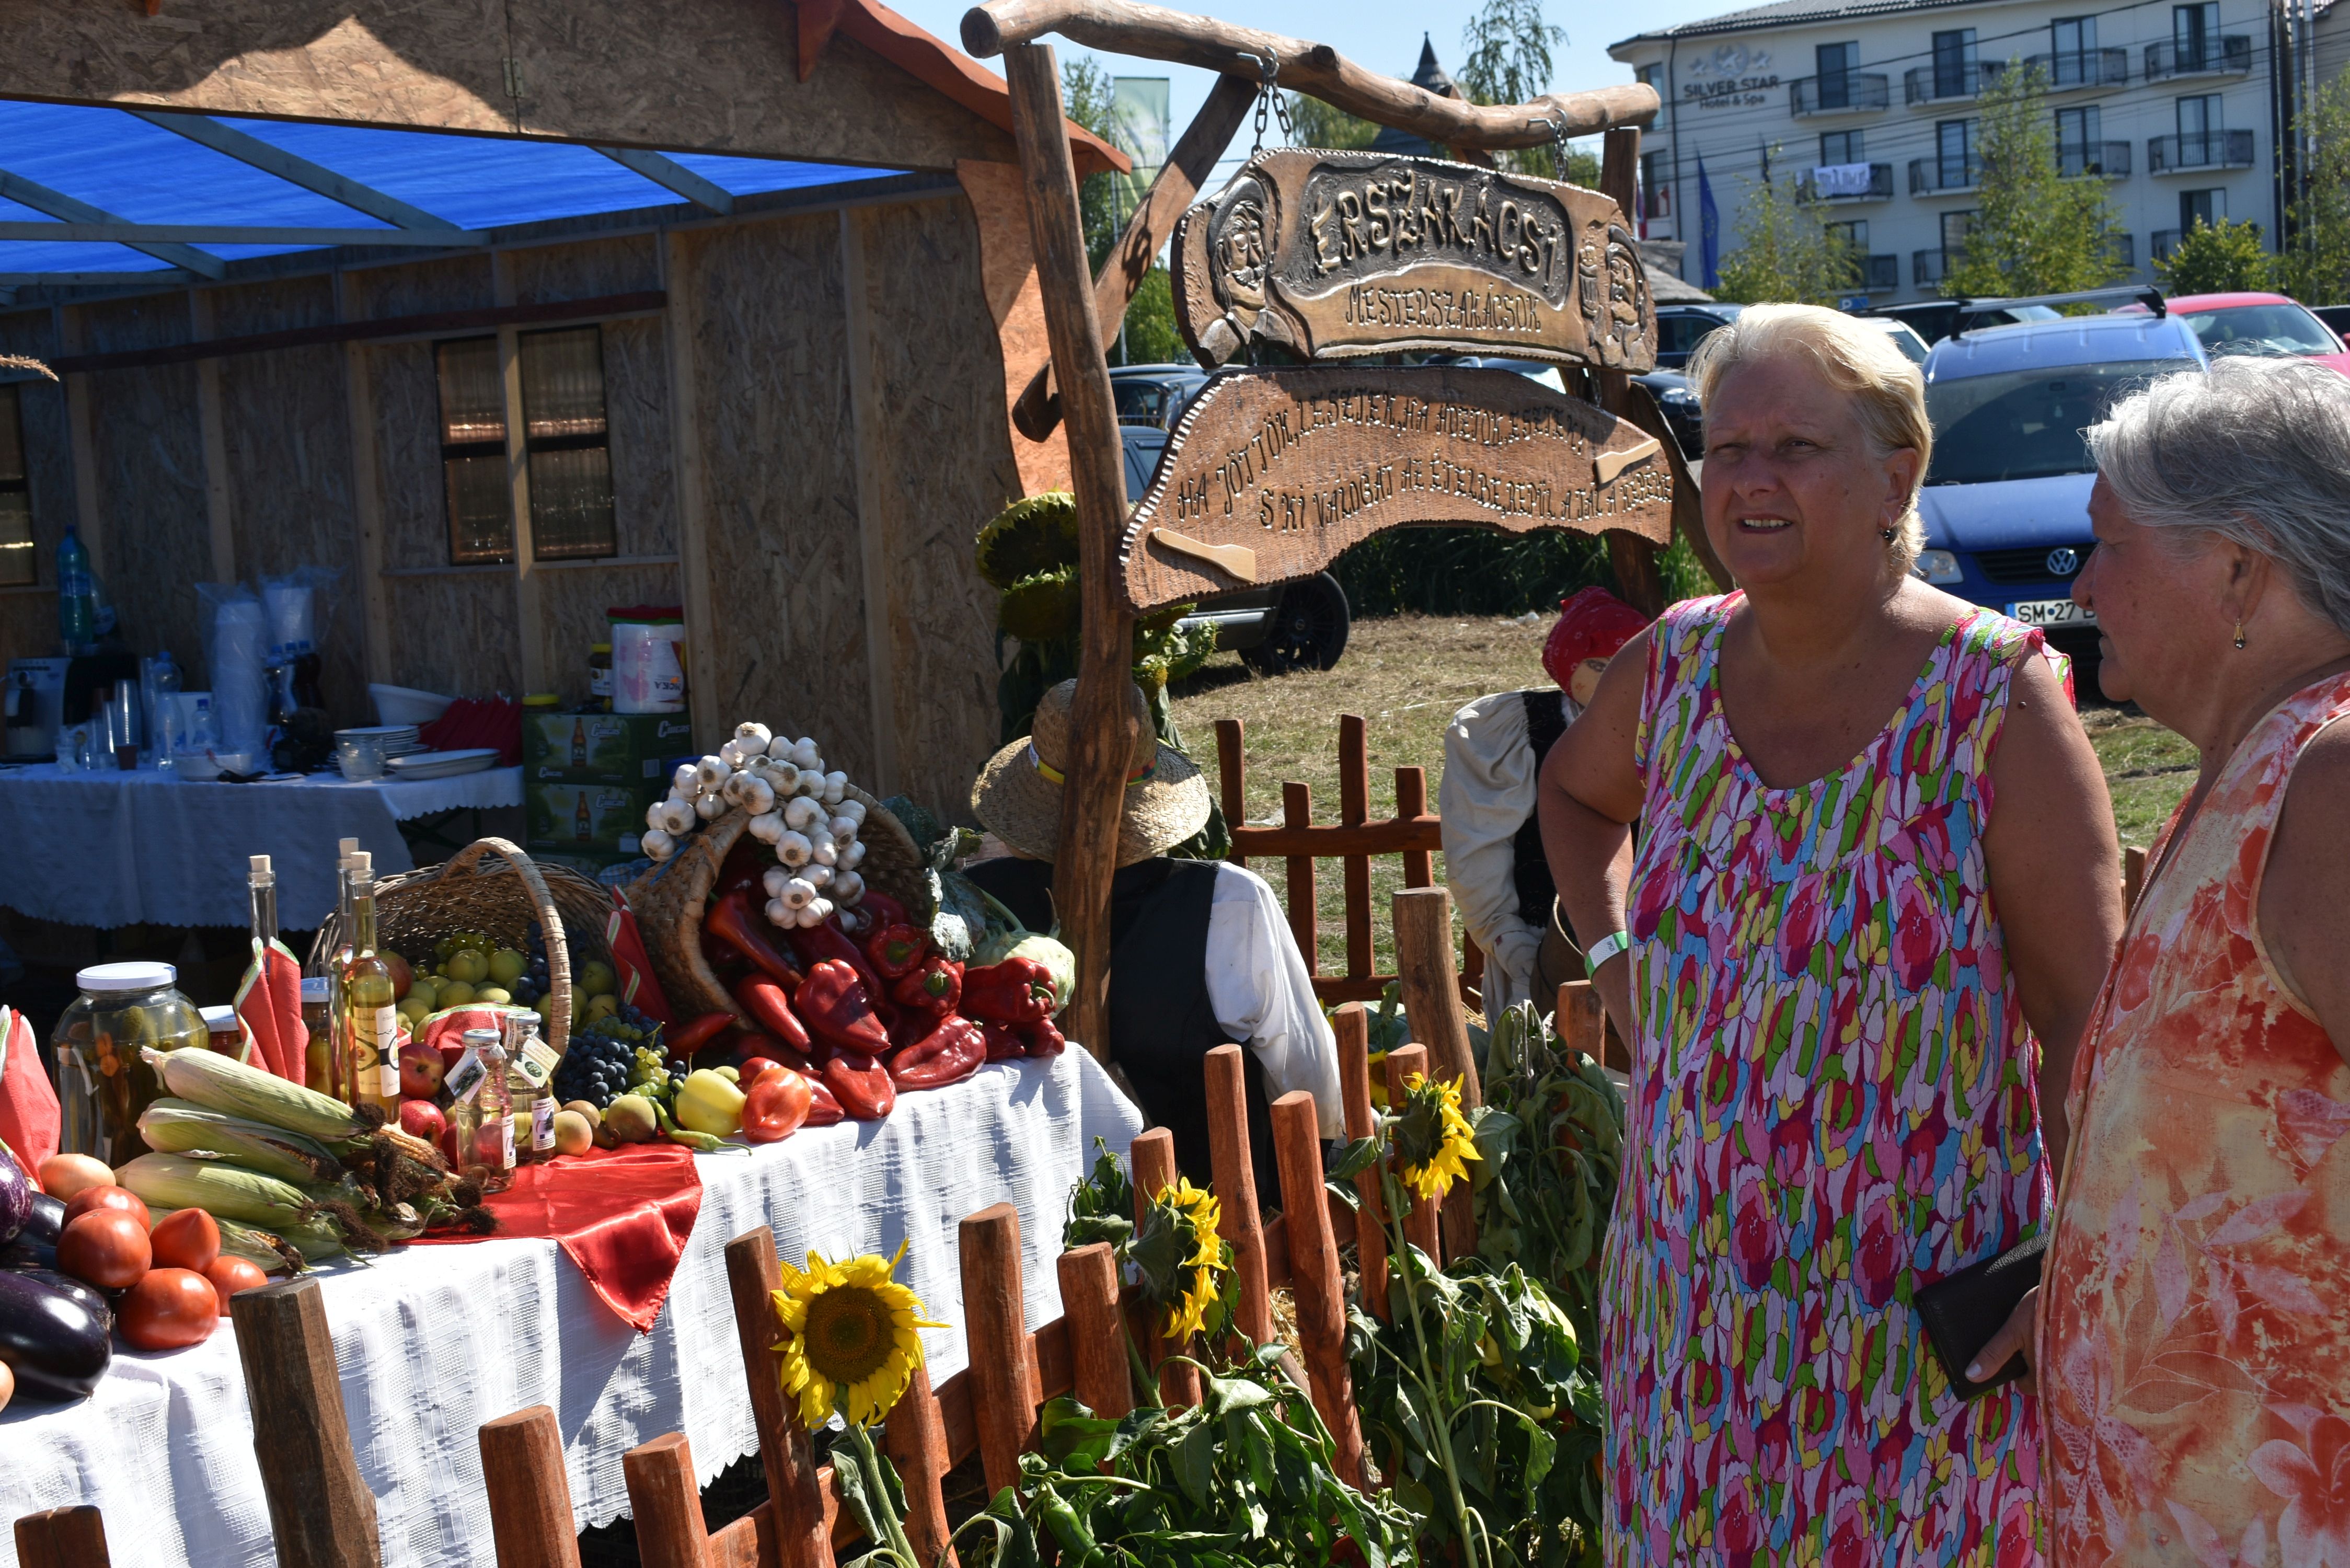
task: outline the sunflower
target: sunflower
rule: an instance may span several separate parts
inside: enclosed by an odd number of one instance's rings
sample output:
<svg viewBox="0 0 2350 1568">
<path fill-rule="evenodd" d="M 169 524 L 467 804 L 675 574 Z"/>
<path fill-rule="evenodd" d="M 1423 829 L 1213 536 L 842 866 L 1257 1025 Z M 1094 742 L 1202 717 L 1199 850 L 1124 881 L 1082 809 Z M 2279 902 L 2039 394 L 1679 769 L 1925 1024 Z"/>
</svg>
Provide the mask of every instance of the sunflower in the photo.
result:
<svg viewBox="0 0 2350 1568">
<path fill-rule="evenodd" d="M 833 1263 L 811 1250 L 805 1271 L 782 1263 L 786 1283 L 772 1294 L 775 1315 L 790 1337 L 772 1347 L 782 1354 L 781 1382 L 785 1396 L 797 1397 L 803 1427 L 813 1432 L 825 1427 L 837 1408 L 850 1424 L 868 1427 L 881 1420 L 902 1395 L 924 1359 L 917 1328 L 947 1326 L 920 1318 L 922 1305 L 910 1290 L 891 1278 L 907 1248 L 903 1243 L 890 1260 L 867 1254 Z"/>
<path fill-rule="evenodd" d="M 1469 1178 L 1466 1161 L 1480 1159 L 1469 1124 L 1462 1111 L 1460 1081 L 1443 1085 L 1416 1072 L 1406 1080 L 1404 1099 L 1393 1125 L 1393 1143 L 1400 1177 L 1422 1199 L 1440 1201 L 1455 1181 Z"/>
<path fill-rule="evenodd" d="M 1141 1274 L 1144 1293 L 1166 1309 L 1160 1335 L 1176 1343 L 1204 1329 L 1208 1312 L 1221 1298 L 1221 1279 L 1232 1267 L 1228 1248 L 1220 1236 L 1220 1207 L 1213 1195 L 1181 1178 L 1154 1199 L 1129 1249 L 1129 1257 Z"/>
</svg>

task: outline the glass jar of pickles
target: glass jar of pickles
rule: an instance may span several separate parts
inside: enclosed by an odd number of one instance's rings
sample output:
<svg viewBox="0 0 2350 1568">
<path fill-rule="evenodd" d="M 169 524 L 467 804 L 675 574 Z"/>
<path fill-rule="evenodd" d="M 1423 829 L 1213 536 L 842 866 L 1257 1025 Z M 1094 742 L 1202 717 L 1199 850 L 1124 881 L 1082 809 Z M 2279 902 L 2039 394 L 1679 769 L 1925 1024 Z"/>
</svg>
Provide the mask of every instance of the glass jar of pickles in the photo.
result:
<svg viewBox="0 0 2350 1568">
<path fill-rule="evenodd" d="M 138 1117 L 162 1093 L 159 1078 L 140 1055 L 143 1046 L 163 1051 L 208 1047 L 211 1034 L 200 1010 L 175 988 L 176 971 L 169 963 L 132 961 L 93 965 L 76 975 L 80 995 L 64 1012 L 51 1038 L 59 1074 L 61 1151 L 88 1154 L 111 1166 L 119 1166 L 148 1149 L 137 1130 Z"/>
</svg>

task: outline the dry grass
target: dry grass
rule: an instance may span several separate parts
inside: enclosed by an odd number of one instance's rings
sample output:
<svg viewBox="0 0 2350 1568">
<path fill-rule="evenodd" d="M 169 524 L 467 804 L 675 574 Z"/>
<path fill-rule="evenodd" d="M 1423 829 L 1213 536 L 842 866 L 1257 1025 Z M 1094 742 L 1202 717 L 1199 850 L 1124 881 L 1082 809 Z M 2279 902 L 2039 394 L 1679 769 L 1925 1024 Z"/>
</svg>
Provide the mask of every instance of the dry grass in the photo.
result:
<svg viewBox="0 0 2350 1568">
<path fill-rule="evenodd" d="M 2194 780 L 2198 764 L 2196 750 L 2182 737 L 2132 709 L 2100 707 L 2085 711 L 2082 716 L 2105 772 L 2124 845 L 2147 847 Z"/>
</svg>

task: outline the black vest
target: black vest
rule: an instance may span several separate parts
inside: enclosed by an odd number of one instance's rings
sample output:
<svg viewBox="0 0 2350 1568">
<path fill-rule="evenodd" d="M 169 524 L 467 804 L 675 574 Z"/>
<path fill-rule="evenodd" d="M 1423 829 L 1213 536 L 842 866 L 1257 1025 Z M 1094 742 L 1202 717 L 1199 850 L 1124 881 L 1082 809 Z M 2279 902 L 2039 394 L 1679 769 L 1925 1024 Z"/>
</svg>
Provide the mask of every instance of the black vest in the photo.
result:
<svg viewBox="0 0 2350 1568">
<path fill-rule="evenodd" d="M 1215 1018 L 1206 985 L 1206 940 L 1217 872 L 1213 862 L 1152 858 L 1118 869 L 1112 884 L 1112 954 L 1107 1006 L 1111 1056 L 1132 1084 L 1149 1125 L 1167 1127 L 1173 1136 L 1178 1168 L 1193 1184 L 1206 1188 L 1212 1177 L 1204 1090 L 1204 1057 L 1210 1050 L 1232 1041 Z M 1004 857 L 973 866 L 967 874 L 1033 929 L 1050 929 L 1052 866 L 1045 862 Z M 1243 1074 L 1252 1158 L 1261 1210 L 1278 1208 L 1280 1200 L 1266 1088 L 1256 1054 L 1243 1050 Z"/>
<path fill-rule="evenodd" d="M 1538 930 L 1548 930 L 1557 893 L 1544 850 L 1538 812 L 1530 815 L 1515 835 L 1513 877 L 1520 918 Z M 1521 692 L 1527 721 L 1528 740 L 1539 768 L 1567 726 L 1558 692 L 1554 687 Z"/>
</svg>

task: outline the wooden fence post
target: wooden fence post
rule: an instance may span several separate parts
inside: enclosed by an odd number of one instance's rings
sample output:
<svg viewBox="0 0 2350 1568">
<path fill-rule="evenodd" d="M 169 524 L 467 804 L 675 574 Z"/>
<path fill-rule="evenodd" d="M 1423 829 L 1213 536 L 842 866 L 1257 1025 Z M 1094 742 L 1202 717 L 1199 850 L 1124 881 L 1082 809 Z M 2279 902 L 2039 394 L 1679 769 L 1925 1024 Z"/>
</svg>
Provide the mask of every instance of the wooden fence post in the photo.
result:
<svg viewBox="0 0 2350 1568">
<path fill-rule="evenodd" d="M 1346 1320 L 1339 1262 L 1326 1198 L 1317 1111 L 1311 1093 L 1294 1090 L 1273 1102 L 1272 1112 L 1293 1292 L 1311 1396 L 1335 1442 L 1334 1470 L 1352 1486 L 1363 1485 L 1363 1445 L 1345 1349 Z"/>
<path fill-rule="evenodd" d="M 1288 919 L 1295 940 L 1311 975 L 1319 976 L 1316 873 L 1312 856 L 1290 856 L 1285 859 L 1285 890 Z M 1283 784 L 1284 827 L 1300 828 L 1313 826 L 1310 788 L 1303 783 L 1290 782 Z"/>
<path fill-rule="evenodd" d="M 626 1452 L 621 1460 L 640 1560 L 645 1568 L 707 1568 L 709 1541 L 687 1438 L 675 1432 L 654 1438 Z"/>
<path fill-rule="evenodd" d="M 1426 1254 L 1433 1266 L 1441 1268 L 1444 1257 L 1439 1229 L 1438 1207 L 1412 1194 L 1412 1206 L 1403 1218 L 1404 1240 Z M 1428 1050 L 1423 1044 L 1411 1044 L 1390 1050 L 1384 1059 L 1388 1104 L 1391 1110 L 1400 1106 L 1406 1096 L 1405 1085 L 1412 1075 L 1428 1072 Z"/>
<path fill-rule="evenodd" d="M 947 1548 L 951 1532 L 941 1484 L 952 1464 L 941 1416 L 926 1368 L 916 1367 L 907 1390 L 889 1414 L 883 1428 L 883 1444 L 903 1483 L 908 1503 L 907 1535 L 925 1568 L 940 1563 L 941 1553 L 946 1553 L 941 1568 L 954 1568 L 959 1559 Z"/>
<path fill-rule="evenodd" d="M 1246 823 L 1245 774 L 1243 722 L 1236 719 L 1220 719 L 1214 722 L 1214 732 L 1217 736 L 1220 802 L 1228 830 L 1243 827 Z M 1235 850 L 1228 857 L 1232 864 L 1246 867 L 1246 857 Z"/>
<path fill-rule="evenodd" d="M 2123 852 L 2125 907 L 2126 917 L 2134 910 L 2143 888 L 2147 862 L 2147 851 L 2142 847 L 2127 846 Z"/>
<path fill-rule="evenodd" d="M 50 1510 L 21 1517 L 14 1522 L 14 1534 L 19 1568 L 111 1568 L 100 1511 L 96 1506 L 84 1504 Z"/>
<path fill-rule="evenodd" d="M 1129 1158 L 1136 1203 L 1137 1228 L 1143 1224 L 1151 1200 L 1178 1181 L 1171 1131 L 1162 1127 L 1151 1127 L 1137 1137 L 1130 1146 Z M 1147 1360 L 1159 1366 L 1161 1399 L 1170 1408 L 1197 1407 L 1203 1393 L 1197 1367 L 1171 1361 L 1168 1358 L 1190 1353 L 1190 1345 L 1161 1339 L 1155 1323 L 1148 1324 L 1143 1341 Z"/>
<path fill-rule="evenodd" d="M 1607 1025 L 1605 1008 L 1593 984 L 1587 980 L 1564 981 L 1558 988 L 1553 1027 L 1567 1050 L 1584 1054 L 1605 1065 Z"/>
<path fill-rule="evenodd" d="M 1398 966 L 1405 1012 L 1413 1038 L 1429 1048 L 1432 1076 L 1448 1081 L 1458 1078 L 1464 1112 L 1482 1105 L 1479 1073 L 1471 1052 L 1453 953 L 1450 890 L 1437 887 L 1396 892 L 1392 904 Z M 1475 1250 L 1473 1196 L 1470 1183 L 1457 1183 L 1441 1204 L 1444 1239 L 1449 1255 L 1464 1256 Z"/>
<path fill-rule="evenodd" d="M 579 1568 L 580 1561 L 560 1433 L 554 1412 L 544 1405 L 531 1407 L 482 1425 L 477 1434 L 491 1517 L 497 1568 Z"/>
<path fill-rule="evenodd" d="M 1127 1329 L 1119 1301 L 1119 1283 L 1115 1251 L 1107 1242 L 1098 1242 L 1063 1252 L 1056 1262 L 1073 1374 L 1073 1391 L 1077 1400 L 1103 1419 L 1120 1419 L 1134 1408 L 1133 1376 L 1126 1350 Z"/>
<path fill-rule="evenodd" d="M 772 1293 L 782 1284 L 773 1231 L 764 1225 L 729 1241 L 724 1253 L 731 1298 L 772 1509 L 780 1568 L 832 1568 L 833 1560 L 816 1460 L 808 1432 L 802 1427 L 795 1405 L 783 1392 L 775 1345 L 784 1334 L 772 1305 Z"/>
<path fill-rule="evenodd" d="M 1367 1011 L 1360 1002 L 1339 1006 L 1334 1016 L 1347 1137 L 1350 1140 L 1371 1137 L 1377 1126 L 1369 1089 Z M 1389 1318 L 1388 1250 L 1379 1167 L 1376 1162 L 1354 1179 L 1362 1202 L 1356 1229 L 1362 1295 L 1370 1311 L 1384 1322 Z"/>
<path fill-rule="evenodd" d="M 1427 789 L 1425 769 L 1414 766 L 1396 768 L 1396 817 L 1401 821 L 1410 821 L 1427 814 Z M 1404 885 L 1410 889 L 1432 886 L 1432 854 L 1425 849 L 1410 849 L 1402 852 Z"/>
<path fill-rule="evenodd" d="M 989 1495 L 1018 1481 L 1020 1454 L 1035 1441 L 1038 1382 L 1025 1326 L 1019 1216 L 1011 1203 L 998 1203 L 965 1218 L 958 1227 L 971 1397 Z"/>
<path fill-rule="evenodd" d="M 279 1568 L 380 1568 L 382 1559 L 374 1498 L 361 1480 L 350 1441 L 331 1336 L 317 1281 L 299 1279 L 238 1293 L 231 1301 L 231 1313 L 252 1413 L 255 1439 Z"/>
<path fill-rule="evenodd" d="M 1219 1201 L 1223 1236 L 1232 1245 L 1240 1291 L 1238 1327 L 1254 1345 L 1269 1344 L 1275 1336 L 1270 1303 L 1267 1260 L 1257 1196 L 1247 1117 L 1244 1062 L 1241 1046 L 1227 1044 L 1208 1052 L 1204 1065 L 1213 1184 Z"/>
<path fill-rule="evenodd" d="M 1350 855 L 1342 860 L 1345 903 L 1345 974 L 1350 980 L 1369 978 L 1375 971 L 1370 894 L 1370 858 L 1366 855 Z M 1369 823 L 1366 723 L 1361 715 L 1345 714 L 1340 719 L 1338 743 L 1340 806 L 1339 820 L 1343 826 L 1360 826 Z"/>
</svg>

